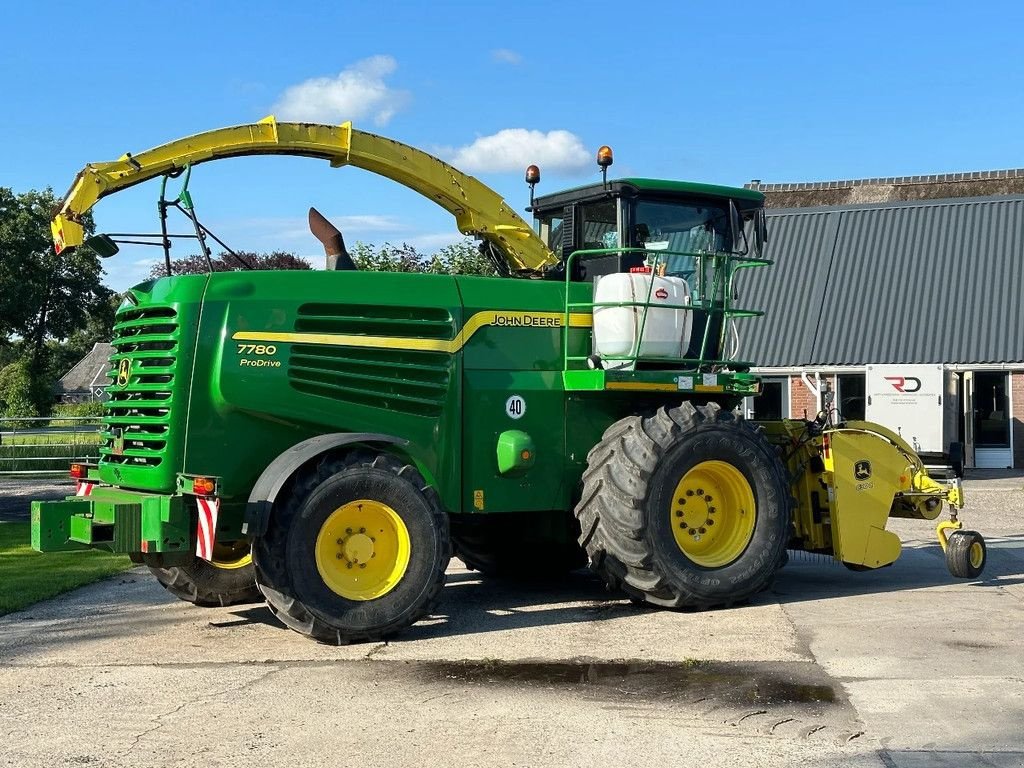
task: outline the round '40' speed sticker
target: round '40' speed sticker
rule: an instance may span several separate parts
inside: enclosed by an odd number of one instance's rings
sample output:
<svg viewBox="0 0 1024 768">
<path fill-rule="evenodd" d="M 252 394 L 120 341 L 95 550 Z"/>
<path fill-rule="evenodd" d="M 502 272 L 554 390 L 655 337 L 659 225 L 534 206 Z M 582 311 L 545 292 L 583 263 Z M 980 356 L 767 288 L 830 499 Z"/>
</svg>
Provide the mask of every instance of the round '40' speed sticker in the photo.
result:
<svg viewBox="0 0 1024 768">
<path fill-rule="evenodd" d="M 507 400 L 505 406 L 507 416 L 513 419 L 519 419 L 525 414 L 526 408 L 525 400 L 519 395 L 512 395 Z"/>
</svg>

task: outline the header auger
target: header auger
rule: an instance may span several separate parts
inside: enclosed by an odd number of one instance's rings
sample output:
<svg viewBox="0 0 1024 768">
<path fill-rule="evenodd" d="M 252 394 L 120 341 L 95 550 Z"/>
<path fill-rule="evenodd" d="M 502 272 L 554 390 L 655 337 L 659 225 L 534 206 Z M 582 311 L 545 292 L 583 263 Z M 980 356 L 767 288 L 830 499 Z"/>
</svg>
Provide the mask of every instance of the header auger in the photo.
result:
<svg viewBox="0 0 1024 768">
<path fill-rule="evenodd" d="M 81 216 L 103 196 L 150 178 L 176 176 L 208 160 L 250 154 L 294 154 L 365 168 L 417 190 L 452 213 L 461 231 L 481 239 L 503 277 L 370 273 L 353 269 L 340 232 L 312 210 L 310 228 L 324 245 L 330 269 L 322 272 L 218 272 L 150 280 L 131 289 L 118 311 L 99 464 L 74 467 L 80 493 L 64 501 L 32 503 L 33 545 L 42 552 L 96 547 L 127 554 L 150 567 L 171 593 L 197 604 L 226 604 L 262 596 L 284 625 L 331 644 L 388 637 L 433 611 L 452 553 L 486 575 L 553 577 L 587 563 L 606 583 L 641 602 L 672 608 L 731 605 L 768 588 L 790 549 L 821 553 L 860 571 L 890 565 L 900 554 L 900 541 L 885 528 L 889 517 L 935 519 L 947 504 L 953 515 L 937 529 L 952 575 L 974 579 L 985 565 L 984 541 L 956 519 L 963 500 L 958 480 L 936 481 L 904 440 L 878 424 L 835 421 L 829 405 L 817 419 L 748 423 L 735 413 L 743 398 L 757 395 L 761 382 L 740 357 L 739 321 L 760 314 L 742 306 L 736 278 L 746 270 L 768 267 L 762 195 L 756 191 L 686 182 L 606 178 L 612 151 L 598 153 L 603 182 L 535 198 L 540 169 L 527 170 L 535 231 L 484 184 L 417 149 L 343 125 L 334 127 L 268 120 L 212 131 L 82 170 L 52 224 L 57 249 L 82 244 Z M 198 223 L 186 187 L 173 202 L 194 223 L 200 245 L 212 234 Z"/>
</svg>

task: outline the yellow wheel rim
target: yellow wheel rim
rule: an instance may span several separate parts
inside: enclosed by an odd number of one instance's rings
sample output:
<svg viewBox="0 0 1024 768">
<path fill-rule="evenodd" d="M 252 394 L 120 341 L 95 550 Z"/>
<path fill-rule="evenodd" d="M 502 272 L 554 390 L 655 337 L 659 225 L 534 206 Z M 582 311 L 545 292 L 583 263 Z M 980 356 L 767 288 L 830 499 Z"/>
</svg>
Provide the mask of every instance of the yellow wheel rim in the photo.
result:
<svg viewBox="0 0 1024 768">
<path fill-rule="evenodd" d="M 983 562 L 984 556 L 984 551 L 982 545 L 976 541 L 971 544 L 969 551 L 969 558 L 972 568 L 980 568 Z"/>
<path fill-rule="evenodd" d="M 756 519 L 756 509 L 753 491 L 745 476 L 734 465 L 721 461 L 713 460 L 699 463 L 693 467 L 679 480 L 669 507 L 672 532 L 678 547 L 687 558 L 697 565 L 707 568 L 718 568 L 735 561 L 744 551 L 752 538 Z"/>
<path fill-rule="evenodd" d="M 248 566 L 252 561 L 250 543 L 244 539 L 230 544 L 215 543 L 211 565 L 222 570 L 234 570 Z"/>
<path fill-rule="evenodd" d="M 378 598 L 390 592 L 400 583 L 408 567 L 411 549 L 410 536 L 406 524 L 391 507 L 376 501 L 363 499 L 347 503 L 330 514 L 320 529 L 315 546 L 315 558 L 318 571 L 325 584 L 338 595 L 349 600 L 364 601 Z"/>
</svg>

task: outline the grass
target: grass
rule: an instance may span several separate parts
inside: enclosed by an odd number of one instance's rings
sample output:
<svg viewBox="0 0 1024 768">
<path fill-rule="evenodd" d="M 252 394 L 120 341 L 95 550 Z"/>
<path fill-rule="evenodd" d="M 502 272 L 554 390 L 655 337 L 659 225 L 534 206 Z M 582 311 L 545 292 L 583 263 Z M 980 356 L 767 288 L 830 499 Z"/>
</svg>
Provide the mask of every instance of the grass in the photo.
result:
<svg viewBox="0 0 1024 768">
<path fill-rule="evenodd" d="M 0 616 L 22 609 L 30 605 L 129 569 L 134 566 L 126 555 L 115 555 L 95 550 L 63 553 L 38 553 L 30 548 L 30 523 L 12 522 L 0 522 Z"/>
<path fill-rule="evenodd" d="M 0 472 L 32 470 L 39 471 L 66 471 L 70 462 L 75 459 L 84 460 L 90 459 L 95 460 L 98 455 L 100 437 L 97 431 L 72 433 L 22 434 L 4 436 L 0 445 Z"/>
<path fill-rule="evenodd" d="M 94 445 L 100 443 L 100 435 L 96 429 L 87 431 L 40 434 L 22 434 L 4 435 L 0 444 L 4 447 L 15 447 L 41 445 L 68 444 L 79 445 Z"/>
</svg>

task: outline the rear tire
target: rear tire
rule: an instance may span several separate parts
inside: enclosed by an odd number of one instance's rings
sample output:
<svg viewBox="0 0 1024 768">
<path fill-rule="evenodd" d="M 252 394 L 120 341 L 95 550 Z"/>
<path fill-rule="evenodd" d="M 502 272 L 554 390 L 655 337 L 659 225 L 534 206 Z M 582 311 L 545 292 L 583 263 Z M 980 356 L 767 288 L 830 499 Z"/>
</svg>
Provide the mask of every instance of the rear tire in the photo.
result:
<svg viewBox="0 0 1024 768">
<path fill-rule="evenodd" d="M 358 451 L 300 472 L 274 509 L 266 534 L 255 541 L 253 551 L 257 583 L 275 617 L 294 630 L 322 642 L 339 645 L 363 641 L 376 641 L 392 636 L 433 611 L 445 582 L 445 573 L 451 554 L 448 520 L 436 494 L 415 468 L 388 454 Z"/>
<path fill-rule="evenodd" d="M 698 407 L 685 402 L 676 408 L 662 408 L 651 415 L 627 417 L 612 425 L 589 454 L 581 500 L 576 509 L 582 532 L 580 540 L 591 560 L 592 568 L 612 587 L 622 590 L 634 600 L 671 608 L 707 608 L 731 605 L 768 588 L 783 562 L 791 532 L 792 500 L 785 468 L 771 444 L 752 425 L 713 404 Z"/>
<path fill-rule="evenodd" d="M 232 552 L 230 548 L 223 552 L 215 551 L 213 563 L 197 557 L 187 565 L 164 567 L 147 564 L 152 573 L 167 591 L 182 600 L 203 607 L 214 607 L 248 603 L 262 602 L 263 598 L 256 585 L 254 568 L 248 546 L 241 542 L 239 548 Z M 151 559 L 143 555 L 143 563 Z"/>
</svg>

